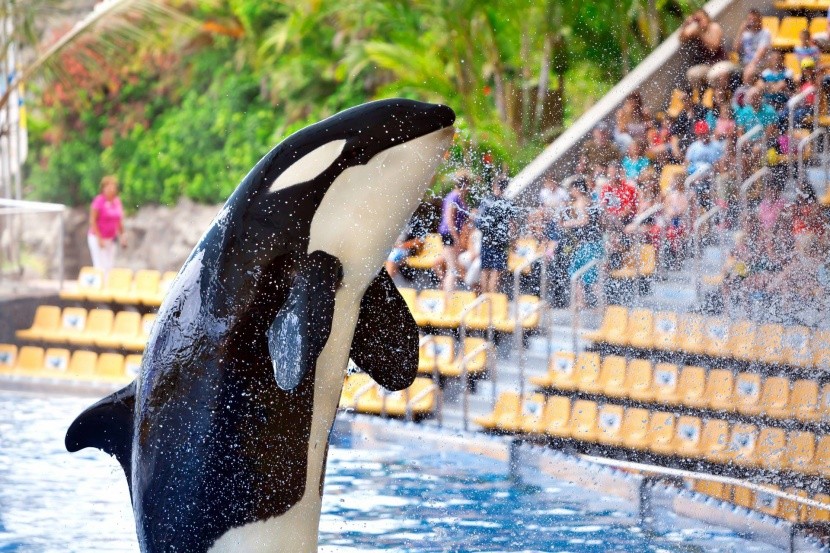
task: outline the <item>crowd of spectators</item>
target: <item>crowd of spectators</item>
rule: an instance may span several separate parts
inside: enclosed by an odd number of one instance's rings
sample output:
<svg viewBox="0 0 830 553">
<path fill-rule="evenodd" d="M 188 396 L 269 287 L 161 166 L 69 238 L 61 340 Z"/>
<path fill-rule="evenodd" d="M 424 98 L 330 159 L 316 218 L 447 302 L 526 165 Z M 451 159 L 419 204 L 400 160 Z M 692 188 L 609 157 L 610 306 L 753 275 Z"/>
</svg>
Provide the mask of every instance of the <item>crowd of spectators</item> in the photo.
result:
<svg viewBox="0 0 830 553">
<path fill-rule="evenodd" d="M 520 211 L 501 195 L 508 180 L 497 176 L 485 198 L 472 209 L 469 192 L 477 186 L 476 177 L 465 171 L 456 174 L 454 189 L 444 198 L 440 229 L 444 250 L 436 268 L 446 291 L 463 282 L 481 292 L 503 291 L 500 284 L 512 238 L 532 235 L 550 260 L 553 287 L 594 259 L 604 259 L 609 272 L 630 262 L 634 246 L 652 245 L 662 268 L 677 268 L 690 253 L 692 221 L 717 205 L 722 210 L 704 229 L 704 239 L 727 229 L 738 238 L 720 277 L 722 298 L 726 307 L 781 304 L 771 310 L 780 318 L 805 321 L 783 305 L 821 305 L 830 287 L 828 213 L 805 178 L 794 173 L 796 144 L 790 144 L 790 117 L 803 135 L 813 127 L 815 106 L 829 86 L 822 82 L 828 72 L 820 65 L 821 45 L 806 31 L 794 50 L 802 74 L 797 76 L 785 66 L 783 53 L 771 47 L 772 39 L 757 10 L 750 10 L 729 48 L 721 26 L 711 19 L 700 9 L 683 22 L 679 38 L 689 64 L 686 85 L 675 91 L 663 110 L 652 114 L 637 91 L 628 96 L 611 121 L 598 123 L 579 153 L 574 175 L 560 183 L 549 177 L 544 181 L 536 208 Z M 597 270 L 585 272 L 573 297 L 588 305 L 596 300 Z M 765 165 L 770 173 L 742 198 L 740 181 Z M 812 89 L 790 115 L 788 99 Z M 738 139 L 758 125 L 763 130 L 742 141 Z"/>
</svg>

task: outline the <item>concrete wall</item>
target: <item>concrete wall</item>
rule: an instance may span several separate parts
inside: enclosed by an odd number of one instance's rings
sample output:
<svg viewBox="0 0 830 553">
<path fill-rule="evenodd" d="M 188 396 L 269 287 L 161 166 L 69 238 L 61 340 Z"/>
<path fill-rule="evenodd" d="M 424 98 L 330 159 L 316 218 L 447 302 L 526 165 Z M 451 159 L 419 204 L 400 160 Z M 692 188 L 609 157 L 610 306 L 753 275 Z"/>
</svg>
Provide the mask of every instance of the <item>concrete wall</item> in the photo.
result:
<svg viewBox="0 0 830 553">
<path fill-rule="evenodd" d="M 685 81 L 685 74 L 688 63 L 679 51 L 678 31 L 676 31 L 624 78 L 605 96 L 584 114 L 514 178 L 507 193 L 510 197 L 532 202 L 539 187 L 539 179 L 547 172 L 560 179 L 570 174 L 575 164 L 581 144 L 590 137 L 590 132 L 596 124 L 603 120 L 612 121 L 616 111 L 632 91 L 639 91 L 643 97 L 644 103 L 652 112 L 664 109 L 673 89 Z M 728 46 L 733 40 L 748 10 L 753 7 L 772 14 L 771 3 L 758 0 L 712 0 L 704 6 L 707 12 L 723 26 Z"/>
</svg>

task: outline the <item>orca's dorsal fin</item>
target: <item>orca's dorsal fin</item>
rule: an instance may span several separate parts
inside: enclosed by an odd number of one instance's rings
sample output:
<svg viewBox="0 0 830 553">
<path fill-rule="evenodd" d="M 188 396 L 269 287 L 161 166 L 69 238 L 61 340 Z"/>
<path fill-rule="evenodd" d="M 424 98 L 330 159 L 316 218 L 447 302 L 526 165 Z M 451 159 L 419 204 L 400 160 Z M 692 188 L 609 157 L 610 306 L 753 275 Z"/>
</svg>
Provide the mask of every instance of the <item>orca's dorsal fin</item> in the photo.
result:
<svg viewBox="0 0 830 553">
<path fill-rule="evenodd" d="M 419 338 L 418 327 L 406 303 L 384 267 L 371 283 L 361 300 L 359 316 L 351 346 L 350 356 L 356 365 L 370 375 L 378 384 L 391 391 L 401 390 L 411 385 L 417 374 L 419 350 Z"/>
<path fill-rule="evenodd" d="M 80 414 L 69 427 L 65 439 L 66 448 L 70 453 L 89 447 L 97 448 L 115 457 L 121 465 L 131 488 L 130 467 L 132 446 L 135 397 L 135 381 L 124 388 L 92 405 Z"/>
</svg>

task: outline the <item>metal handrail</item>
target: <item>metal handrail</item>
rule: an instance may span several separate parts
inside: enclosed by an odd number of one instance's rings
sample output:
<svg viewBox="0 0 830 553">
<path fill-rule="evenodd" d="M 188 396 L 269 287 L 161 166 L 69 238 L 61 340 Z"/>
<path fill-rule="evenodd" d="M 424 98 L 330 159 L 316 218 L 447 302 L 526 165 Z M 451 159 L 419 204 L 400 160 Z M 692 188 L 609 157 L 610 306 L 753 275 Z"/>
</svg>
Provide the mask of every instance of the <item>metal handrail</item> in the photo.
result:
<svg viewBox="0 0 830 553">
<path fill-rule="evenodd" d="M 723 210 L 720 206 L 715 206 L 697 218 L 693 224 L 693 241 L 695 249 L 695 269 L 694 273 L 695 289 L 695 293 L 696 301 L 700 302 L 701 283 L 701 274 L 702 252 L 700 247 L 701 243 L 700 236 L 700 228 L 713 217 Z"/>
<path fill-rule="evenodd" d="M 460 316 L 459 335 L 459 339 L 462 345 L 466 342 L 467 332 L 467 318 L 476 308 L 485 303 L 491 304 L 488 313 L 488 344 L 492 337 L 493 323 L 492 300 L 489 295 L 482 294 L 463 309 Z M 461 366 L 461 376 L 463 392 L 462 399 L 463 429 L 468 431 L 469 399 L 469 375 L 468 375 L 466 364 Z"/>
<path fill-rule="evenodd" d="M 698 181 L 704 178 L 713 174 L 713 169 L 710 165 L 697 170 L 693 173 L 688 176 L 684 181 L 684 188 L 687 194 L 689 193 L 690 187 Z"/>
<path fill-rule="evenodd" d="M 789 157 L 792 150 L 792 145 L 794 142 L 794 109 L 806 100 L 809 95 L 815 93 L 815 86 L 809 85 L 808 87 L 799 93 L 793 96 L 787 101 L 788 115 L 788 156 L 787 173 L 788 183 L 793 181 L 792 171 L 793 169 L 793 165 Z"/>
<path fill-rule="evenodd" d="M 360 397 L 378 385 L 373 382 L 369 382 L 363 386 L 356 391 L 352 398 L 351 408 L 357 411 L 357 404 Z"/>
<path fill-rule="evenodd" d="M 65 278 L 65 263 L 64 244 L 66 232 L 66 206 L 61 204 L 4 198 L 0 198 L 0 215 L 11 215 L 41 213 L 55 213 L 59 214 L 59 237 L 57 246 L 59 290 L 63 290 Z"/>
<path fill-rule="evenodd" d="M 807 145 L 814 141 L 825 134 L 823 129 L 817 127 L 814 131 L 800 141 L 799 142 L 797 150 L 798 170 L 798 179 L 800 183 L 806 182 L 805 160 L 804 155 Z"/>
<path fill-rule="evenodd" d="M 638 226 L 650 217 L 663 209 L 663 203 L 657 203 L 644 212 L 638 215 L 629 225 Z"/>
<path fill-rule="evenodd" d="M 537 254 L 528 258 L 513 271 L 513 301 L 518 307 L 518 299 L 520 296 L 520 284 L 522 272 L 536 263 L 544 260 L 545 256 L 542 254 Z M 545 297 L 547 285 L 546 264 L 542 263 L 540 274 L 540 297 Z M 514 333 L 514 345 L 513 343 L 514 354 L 518 352 L 521 341 L 521 336 L 519 332 L 519 327 L 517 326 Z"/>
<path fill-rule="evenodd" d="M 443 403 L 444 399 L 443 392 L 440 385 L 440 369 L 439 369 L 437 360 L 434 355 L 433 364 L 431 372 L 433 383 L 438 389 L 438 397 L 436 413 L 436 417 L 439 428 L 443 428 Z M 435 335 L 427 335 L 421 337 L 419 341 L 419 350 L 430 343 L 435 343 Z"/>
<path fill-rule="evenodd" d="M 524 316 L 520 316 L 518 299 L 516 302 L 515 323 L 516 330 L 513 332 L 518 333 L 523 332 L 523 326 L 525 321 L 529 319 L 538 312 L 548 307 L 547 303 L 541 296 L 538 303 L 532 307 Z M 525 355 L 523 355 L 523 351 L 519 351 L 518 363 L 520 387 L 520 396 L 524 397 L 525 379 Z M 495 396 L 495 387 L 494 389 L 494 398 Z"/>
<path fill-rule="evenodd" d="M 582 276 L 601 262 L 602 258 L 598 258 L 592 260 L 578 270 L 570 277 L 571 293 L 572 327 L 572 346 L 573 352 L 576 356 L 578 343 L 578 333 L 580 324 L 577 306 L 575 299 L 575 289 L 576 283 Z"/>
<path fill-rule="evenodd" d="M 753 185 L 756 182 L 770 173 L 769 167 L 762 167 L 744 181 L 743 181 L 739 190 L 739 202 L 740 210 L 742 214 L 745 212 L 747 205 L 747 195 L 749 187 Z"/>
<path fill-rule="evenodd" d="M 736 146 L 736 159 L 738 180 L 742 182 L 744 178 L 743 173 L 743 163 L 742 165 L 743 146 L 756 135 L 764 131 L 764 127 L 759 124 L 754 126 L 737 139 Z"/>
<path fill-rule="evenodd" d="M 413 415 L 412 411 L 413 405 L 419 401 L 424 398 L 429 394 L 439 389 L 440 387 L 433 383 L 422 391 L 408 399 L 405 406 L 405 419 L 409 421 L 413 421 Z"/>
</svg>

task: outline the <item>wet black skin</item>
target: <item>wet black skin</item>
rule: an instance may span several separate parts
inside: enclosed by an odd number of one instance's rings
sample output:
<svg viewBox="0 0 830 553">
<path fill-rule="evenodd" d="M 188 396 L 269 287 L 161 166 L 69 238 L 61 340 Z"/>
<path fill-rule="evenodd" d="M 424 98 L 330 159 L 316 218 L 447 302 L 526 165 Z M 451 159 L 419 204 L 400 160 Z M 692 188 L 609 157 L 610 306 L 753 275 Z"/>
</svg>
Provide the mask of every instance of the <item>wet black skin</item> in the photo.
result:
<svg viewBox="0 0 830 553">
<path fill-rule="evenodd" d="M 277 387 L 266 334 L 286 300 L 299 267 L 308 262 L 307 250 L 311 220 L 330 184 L 344 168 L 364 163 L 385 149 L 451 125 L 455 114 L 447 107 L 396 99 L 376 102 L 350 109 L 294 134 L 272 150 L 246 176 L 185 263 L 159 312 L 133 393 L 129 387 L 84 413 L 70 428 L 66 441 L 69 451 L 94 445 L 116 456 L 124 468 L 130 486 L 141 549 L 146 552 L 204 552 L 229 529 L 283 514 L 305 493 L 307 452 L 313 409 L 314 368 L 304 375 L 297 386 L 288 392 Z M 325 143 L 342 139 L 348 140 L 339 159 L 314 180 L 272 193 L 267 189 L 290 164 Z M 392 387 L 407 385 L 411 377 L 372 375 Z M 330 256 L 323 261 L 336 272 L 337 260 Z M 413 351 L 417 365 L 417 333 Z M 363 341 L 372 341 L 364 329 Z M 371 290 L 382 294 L 382 286 Z"/>
</svg>

